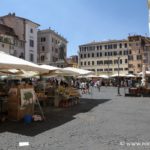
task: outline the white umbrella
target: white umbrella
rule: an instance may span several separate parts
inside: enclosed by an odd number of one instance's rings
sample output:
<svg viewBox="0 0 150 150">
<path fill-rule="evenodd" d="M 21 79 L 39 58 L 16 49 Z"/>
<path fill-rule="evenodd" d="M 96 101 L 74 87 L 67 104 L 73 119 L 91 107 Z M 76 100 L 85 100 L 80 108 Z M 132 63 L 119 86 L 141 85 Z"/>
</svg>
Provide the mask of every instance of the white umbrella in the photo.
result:
<svg viewBox="0 0 150 150">
<path fill-rule="evenodd" d="M 47 69 L 51 71 L 56 70 L 60 70 L 62 69 L 54 66 L 46 65 L 40 65 L 42 68 Z"/>
<path fill-rule="evenodd" d="M 48 65 L 40 65 L 42 68 L 47 69 L 51 72 L 48 73 L 44 75 L 49 76 L 74 76 L 75 74 L 75 76 L 79 74 L 75 72 L 70 70 L 66 70 L 62 68 L 52 66 Z"/>
<path fill-rule="evenodd" d="M 109 77 L 118 77 L 118 74 L 114 74 Z M 119 77 L 125 77 L 125 74 L 119 74 Z"/>
<path fill-rule="evenodd" d="M 93 74 L 84 76 L 86 78 L 98 78 L 100 76 L 95 75 L 91 75 Z"/>
<path fill-rule="evenodd" d="M 13 56 L 0 51 L 0 70 L 3 69 L 7 70 L 8 69 L 21 69 L 27 71 L 33 71 L 42 72 L 46 72 L 49 70 L 41 68 L 39 65 L 35 64 L 19 58 Z"/>
<path fill-rule="evenodd" d="M 100 78 L 108 79 L 109 78 L 108 75 L 99 75 Z"/>
<path fill-rule="evenodd" d="M 92 71 L 82 69 L 71 67 L 67 67 L 62 69 L 66 71 L 71 71 L 75 73 L 76 74 L 81 75 L 85 75 L 94 74 L 94 72 Z"/>
<path fill-rule="evenodd" d="M 132 74 L 128 74 L 124 76 L 127 77 L 132 77 L 130 78 L 135 77 L 136 77 L 136 76 Z"/>
</svg>

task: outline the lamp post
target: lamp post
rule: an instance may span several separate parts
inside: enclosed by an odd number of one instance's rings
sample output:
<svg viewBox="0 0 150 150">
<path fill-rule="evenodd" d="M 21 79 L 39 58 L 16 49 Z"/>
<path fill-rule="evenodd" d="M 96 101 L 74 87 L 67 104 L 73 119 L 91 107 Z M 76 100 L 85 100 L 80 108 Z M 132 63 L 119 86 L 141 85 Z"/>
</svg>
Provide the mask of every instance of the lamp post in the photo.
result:
<svg viewBox="0 0 150 150">
<path fill-rule="evenodd" d="M 116 92 L 118 92 L 117 96 L 121 96 L 120 91 L 120 75 L 119 77 L 120 71 L 120 65 L 119 67 L 120 61 L 120 57 L 118 52 L 118 91 Z"/>
</svg>

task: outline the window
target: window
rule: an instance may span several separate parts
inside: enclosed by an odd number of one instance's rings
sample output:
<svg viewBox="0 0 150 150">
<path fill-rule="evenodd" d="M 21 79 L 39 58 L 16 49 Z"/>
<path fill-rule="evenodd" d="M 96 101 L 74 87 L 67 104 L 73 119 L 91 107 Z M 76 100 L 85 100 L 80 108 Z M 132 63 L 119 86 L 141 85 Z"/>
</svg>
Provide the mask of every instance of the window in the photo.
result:
<svg viewBox="0 0 150 150">
<path fill-rule="evenodd" d="M 125 42 L 124 47 L 127 48 L 127 43 L 126 44 Z"/>
<path fill-rule="evenodd" d="M 34 47 L 34 41 L 32 40 L 30 40 L 30 47 Z"/>
<path fill-rule="evenodd" d="M 105 56 L 107 56 L 107 52 L 105 52 Z"/>
<path fill-rule="evenodd" d="M 122 48 L 122 44 L 120 42 L 119 47 Z"/>
<path fill-rule="evenodd" d="M 90 65 L 90 61 L 88 61 L 88 65 Z"/>
<path fill-rule="evenodd" d="M 43 56 L 41 56 L 41 61 L 44 61 L 45 59 L 45 57 Z"/>
<path fill-rule="evenodd" d="M 108 64 L 108 60 L 104 60 L 104 64 Z"/>
<path fill-rule="evenodd" d="M 46 40 L 46 38 L 45 37 L 41 37 L 41 42 L 45 42 Z"/>
<path fill-rule="evenodd" d="M 30 32 L 31 33 L 33 33 L 33 29 L 31 27 Z"/>
<path fill-rule="evenodd" d="M 125 50 L 124 53 L 124 55 L 128 55 L 128 50 Z"/>
<path fill-rule="evenodd" d="M 81 53 L 80 58 L 83 58 L 83 55 Z"/>
<path fill-rule="evenodd" d="M 124 70 L 128 70 L 128 68 L 124 68 Z"/>
<path fill-rule="evenodd" d="M 34 56 L 31 52 L 30 57 L 30 61 L 32 61 L 33 63 L 34 59 Z"/>
<path fill-rule="evenodd" d="M 103 69 L 97 69 L 97 71 L 103 71 Z"/>
<path fill-rule="evenodd" d="M 84 62 L 84 66 L 86 66 L 86 62 Z"/>
<path fill-rule="evenodd" d="M 133 56 L 131 55 L 129 55 L 128 58 L 128 60 L 133 60 Z"/>
<path fill-rule="evenodd" d="M 92 53 L 92 57 L 94 57 L 94 53 Z"/>
<path fill-rule="evenodd" d="M 83 64 L 83 62 L 81 62 L 81 67 Z"/>
<path fill-rule="evenodd" d="M 114 44 L 113 47 L 115 49 L 117 49 L 117 44 Z"/>
<path fill-rule="evenodd" d="M 142 60 L 142 56 L 141 55 L 137 55 L 137 60 Z"/>
<path fill-rule="evenodd" d="M 99 53 L 97 53 L 97 57 L 99 57 Z"/>
<path fill-rule="evenodd" d="M 88 52 L 88 57 L 89 59 L 90 55 Z"/>
<path fill-rule="evenodd" d="M 122 59 L 120 59 L 120 64 L 122 64 Z"/>
<path fill-rule="evenodd" d="M 128 61 L 129 60 L 125 59 L 125 63 L 128 63 Z"/>
<path fill-rule="evenodd" d="M 122 55 L 122 51 L 119 51 L 119 55 Z"/>
<path fill-rule="evenodd" d="M 97 46 L 97 50 L 99 50 L 99 46 Z"/>
<path fill-rule="evenodd" d="M 43 45 L 42 47 L 42 51 L 45 51 L 45 47 Z"/>
<path fill-rule="evenodd" d="M 86 58 L 86 54 L 84 54 L 84 58 Z"/>
<path fill-rule="evenodd" d="M 129 64 L 129 66 L 128 64 L 129 68 L 133 68 L 133 64 Z"/>
<path fill-rule="evenodd" d="M 102 53 L 100 53 L 100 56 L 102 56 Z"/>
<path fill-rule="evenodd" d="M 109 48 L 107 47 L 109 46 L 105 45 L 105 49 Z"/>
<path fill-rule="evenodd" d="M 108 45 L 108 49 L 112 49 L 112 45 Z"/>
<path fill-rule="evenodd" d="M 116 51 L 113 52 L 114 54 L 115 57 L 117 54 L 117 52 Z"/>
<path fill-rule="evenodd" d="M 94 65 L 94 61 L 92 61 L 92 65 Z"/>
<path fill-rule="evenodd" d="M 100 44 L 100 49 L 101 51 L 102 47 Z"/>
<path fill-rule="evenodd" d="M 114 64 L 118 64 L 118 60 L 114 60 Z"/>
<path fill-rule="evenodd" d="M 97 61 L 97 65 L 103 64 L 103 61 Z"/>
</svg>

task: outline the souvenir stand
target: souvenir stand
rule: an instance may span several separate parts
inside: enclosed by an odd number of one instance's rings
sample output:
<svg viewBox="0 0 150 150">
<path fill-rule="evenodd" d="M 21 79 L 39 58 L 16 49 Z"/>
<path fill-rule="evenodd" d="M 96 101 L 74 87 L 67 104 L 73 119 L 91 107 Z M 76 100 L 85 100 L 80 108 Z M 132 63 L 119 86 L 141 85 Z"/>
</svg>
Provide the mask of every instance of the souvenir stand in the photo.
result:
<svg viewBox="0 0 150 150">
<path fill-rule="evenodd" d="M 34 90 L 32 86 L 30 85 L 28 85 L 24 84 L 26 85 L 21 85 L 15 86 L 12 88 L 10 88 L 8 96 L 8 119 L 11 120 L 18 121 L 22 119 L 25 115 L 33 115 L 34 113 L 34 103 L 36 99 Z"/>
</svg>

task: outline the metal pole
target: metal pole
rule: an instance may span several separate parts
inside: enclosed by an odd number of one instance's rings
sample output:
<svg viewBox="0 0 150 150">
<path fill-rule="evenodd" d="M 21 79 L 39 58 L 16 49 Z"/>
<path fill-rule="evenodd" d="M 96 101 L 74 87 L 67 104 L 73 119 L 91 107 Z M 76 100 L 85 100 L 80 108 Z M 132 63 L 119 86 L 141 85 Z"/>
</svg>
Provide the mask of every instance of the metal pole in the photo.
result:
<svg viewBox="0 0 150 150">
<path fill-rule="evenodd" d="M 120 91 L 120 75 L 119 77 L 120 69 L 120 65 L 119 67 L 120 61 L 120 57 L 118 55 L 118 96 L 121 96 Z"/>
</svg>

